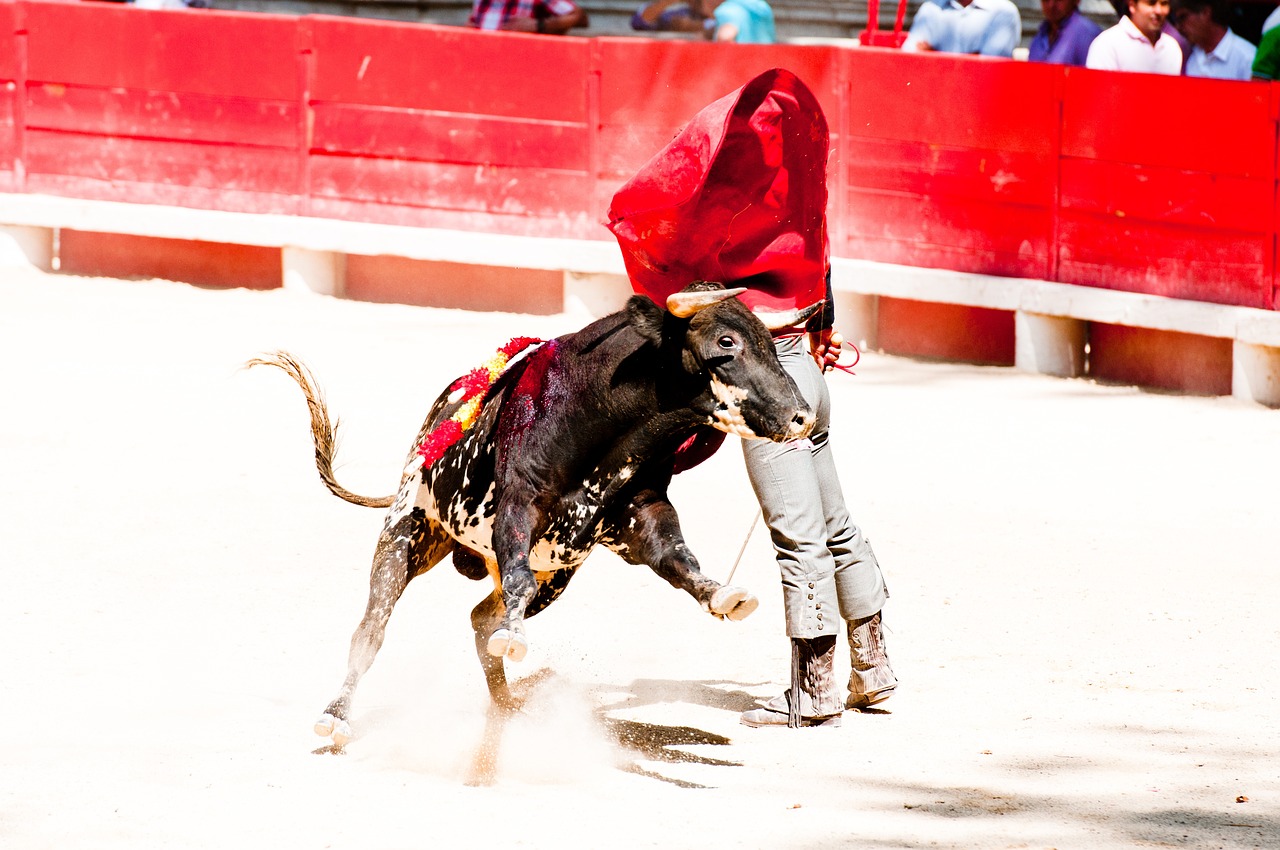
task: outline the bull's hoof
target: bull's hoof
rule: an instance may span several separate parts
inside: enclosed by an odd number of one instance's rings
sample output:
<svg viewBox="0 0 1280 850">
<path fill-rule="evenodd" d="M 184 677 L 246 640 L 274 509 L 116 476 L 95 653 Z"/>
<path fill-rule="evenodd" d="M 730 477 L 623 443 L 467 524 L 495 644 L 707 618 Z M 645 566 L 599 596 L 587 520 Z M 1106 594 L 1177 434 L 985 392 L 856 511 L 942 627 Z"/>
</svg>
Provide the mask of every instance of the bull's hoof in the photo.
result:
<svg viewBox="0 0 1280 850">
<path fill-rule="evenodd" d="M 322 737 L 332 737 L 335 746 L 340 748 L 350 741 L 353 737 L 352 729 L 347 721 L 336 717 L 326 712 L 316 722 L 314 728 L 315 733 Z"/>
<path fill-rule="evenodd" d="M 752 594 L 744 588 L 728 586 L 721 586 L 712 596 L 709 605 L 711 613 L 736 621 L 744 619 L 756 610 L 759 605 L 759 600 Z"/>
<path fill-rule="evenodd" d="M 502 658 L 504 657 L 514 662 L 523 661 L 529 647 L 523 635 L 508 629 L 503 628 L 495 631 L 490 638 L 487 645 L 487 650 L 491 656 Z"/>
</svg>

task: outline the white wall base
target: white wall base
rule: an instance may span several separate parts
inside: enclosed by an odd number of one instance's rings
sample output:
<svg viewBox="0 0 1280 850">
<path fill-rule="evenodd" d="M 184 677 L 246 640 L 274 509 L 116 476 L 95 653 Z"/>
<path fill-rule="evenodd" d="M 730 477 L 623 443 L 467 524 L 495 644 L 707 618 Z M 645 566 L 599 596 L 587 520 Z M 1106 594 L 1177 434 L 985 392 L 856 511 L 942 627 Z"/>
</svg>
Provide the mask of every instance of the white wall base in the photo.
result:
<svg viewBox="0 0 1280 850">
<path fill-rule="evenodd" d="M 1085 346 L 1087 338 L 1087 324 L 1083 321 L 1067 317 L 1049 316 L 1022 311 L 1015 311 L 1015 365 L 1019 370 L 1062 377 L 1077 377 L 1085 373 Z"/>
<path fill-rule="evenodd" d="M 566 312 L 593 318 L 601 317 L 622 309 L 633 292 L 627 276 L 615 274 L 566 271 L 564 279 L 564 308 Z"/>
<path fill-rule="evenodd" d="M 1233 344 L 1232 397 L 1280 408 L 1280 348 L 1246 343 L 1236 340 Z"/>
<path fill-rule="evenodd" d="M 44 271 L 51 271 L 54 253 L 54 232 L 52 228 L 36 226 L 12 225 L 0 225 L 0 267 L 31 267 Z"/>
<path fill-rule="evenodd" d="M 863 351 L 876 349 L 878 345 L 878 323 L 879 295 L 845 292 L 835 292 L 834 296 L 835 304 L 835 328 L 844 338 Z"/>
<path fill-rule="evenodd" d="M 339 252 L 316 250 L 285 246 L 281 250 L 283 285 L 284 289 L 310 291 L 322 295 L 341 296 L 344 290 L 345 266 L 345 255 Z"/>
</svg>

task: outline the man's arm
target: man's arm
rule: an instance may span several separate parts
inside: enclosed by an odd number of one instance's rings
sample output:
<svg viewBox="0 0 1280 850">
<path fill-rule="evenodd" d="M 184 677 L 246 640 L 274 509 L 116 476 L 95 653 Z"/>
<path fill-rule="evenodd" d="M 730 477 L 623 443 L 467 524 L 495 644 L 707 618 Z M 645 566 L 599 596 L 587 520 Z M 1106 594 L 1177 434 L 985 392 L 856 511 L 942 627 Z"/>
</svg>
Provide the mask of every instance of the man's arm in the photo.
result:
<svg viewBox="0 0 1280 850">
<path fill-rule="evenodd" d="M 941 8 L 931 0 L 925 0 L 919 7 L 914 17 L 905 42 L 903 46 L 903 50 L 929 51 L 934 49 L 935 39 L 933 35 L 933 27 L 938 23 L 935 19 L 941 15 Z"/>
</svg>

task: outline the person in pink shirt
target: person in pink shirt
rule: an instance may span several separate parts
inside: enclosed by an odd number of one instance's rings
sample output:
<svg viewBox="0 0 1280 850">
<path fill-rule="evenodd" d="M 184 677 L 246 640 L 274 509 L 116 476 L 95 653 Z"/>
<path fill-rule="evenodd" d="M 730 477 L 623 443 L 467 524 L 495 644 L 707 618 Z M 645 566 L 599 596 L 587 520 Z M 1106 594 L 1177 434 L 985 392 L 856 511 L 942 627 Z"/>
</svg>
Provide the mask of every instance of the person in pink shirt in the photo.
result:
<svg viewBox="0 0 1280 850">
<path fill-rule="evenodd" d="M 481 29 L 547 34 L 563 34 L 576 27 L 587 27 L 588 17 L 585 11 L 572 0 L 475 0 L 470 19 L 471 26 Z"/>
<path fill-rule="evenodd" d="M 1181 74 L 1183 59 L 1181 47 L 1173 37 L 1163 31 L 1171 9 L 1169 0 L 1128 0 L 1129 15 L 1093 39 L 1086 60 L 1086 67 L 1094 69 L 1177 75 Z"/>
</svg>

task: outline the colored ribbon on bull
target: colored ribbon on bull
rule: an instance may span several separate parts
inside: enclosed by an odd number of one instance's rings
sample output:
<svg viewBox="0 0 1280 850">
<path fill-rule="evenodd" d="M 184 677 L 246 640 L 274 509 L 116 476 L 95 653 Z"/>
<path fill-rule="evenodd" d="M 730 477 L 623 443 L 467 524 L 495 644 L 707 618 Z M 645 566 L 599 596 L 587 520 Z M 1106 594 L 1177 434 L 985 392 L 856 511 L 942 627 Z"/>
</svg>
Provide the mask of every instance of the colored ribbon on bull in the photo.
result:
<svg viewBox="0 0 1280 850">
<path fill-rule="evenodd" d="M 416 450 L 423 460 L 423 468 L 430 467 L 448 448 L 457 443 L 477 418 L 488 390 L 516 355 L 533 346 L 542 344 L 543 340 L 531 337 L 516 337 L 500 348 L 479 367 L 456 380 L 450 387 L 449 403 L 461 403 L 453 415 L 433 428 Z"/>
</svg>

